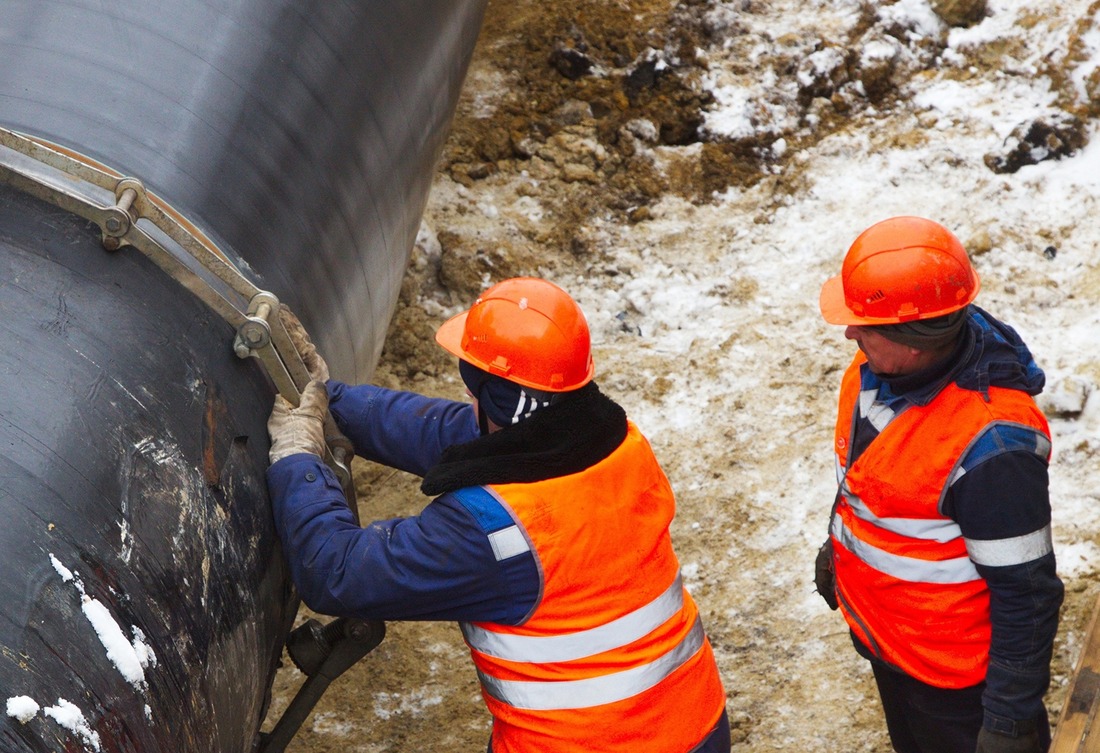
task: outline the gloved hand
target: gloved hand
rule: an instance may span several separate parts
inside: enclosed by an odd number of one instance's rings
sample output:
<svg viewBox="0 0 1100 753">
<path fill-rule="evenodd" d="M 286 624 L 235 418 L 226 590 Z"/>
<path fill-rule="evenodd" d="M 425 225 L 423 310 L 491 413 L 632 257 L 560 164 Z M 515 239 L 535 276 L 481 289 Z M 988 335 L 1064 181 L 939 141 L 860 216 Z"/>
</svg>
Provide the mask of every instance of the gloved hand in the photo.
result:
<svg viewBox="0 0 1100 753">
<path fill-rule="evenodd" d="M 278 460 L 293 454 L 308 453 L 323 457 L 325 450 L 325 437 L 324 420 L 328 407 L 328 396 L 324 383 L 318 380 L 308 382 L 302 393 L 299 407 L 294 408 L 281 395 L 277 395 L 267 425 L 271 443 L 269 462 L 273 464 Z"/>
<path fill-rule="evenodd" d="M 819 549 L 815 564 L 815 585 L 818 592 L 827 603 L 831 610 L 838 610 L 838 602 L 835 587 L 835 580 L 833 566 L 833 554 L 832 539 L 828 538 Z"/>
<path fill-rule="evenodd" d="M 1032 729 L 1028 732 L 1022 734 L 1018 737 L 1013 737 L 988 730 L 983 727 L 979 732 L 976 749 L 976 753 L 1045 753 L 1045 749 L 1041 747 L 1037 729 Z"/>
<path fill-rule="evenodd" d="M 290 339 L 303 361 L 309 373 L 311 379 L 326 382 L 330 378 L 328 366 L 315 347 L 300 321 L 288 306 L 281 304 L 279 310 L 280 319 L 287 332 Z"/>
</svg>

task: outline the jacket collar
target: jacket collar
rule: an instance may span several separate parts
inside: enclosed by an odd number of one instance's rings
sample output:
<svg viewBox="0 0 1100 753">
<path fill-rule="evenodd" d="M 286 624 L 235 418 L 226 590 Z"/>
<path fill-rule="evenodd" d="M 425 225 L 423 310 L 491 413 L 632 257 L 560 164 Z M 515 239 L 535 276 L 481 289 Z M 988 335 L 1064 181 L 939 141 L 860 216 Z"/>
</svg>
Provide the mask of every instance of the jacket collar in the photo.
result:
<svg viewBox="0 0 1100 753">
<path fill-rule="evenodd" d="M 565 399 L 557 401 L 518 423 L 466 443 L 451 446 L 444 451 L 441 460 L 425 474 L 421 487 L 424 493 L 432 496 L 474 485 L 533 482 L 577 473 L 603 460 L 623 442 L 627 433 L 626 412 L 616 403 L 601 393 L 595 383 L 590 383 Z"/>
<path fill-rule="evenodd" d="M 901 399 L 918 406 L 927 405 L 948 383 L 955 382 L 960 388 L 978 392 L 988 401 L 988 390 L 992 386 L 1016 389 L 1031 395 L 1039 395 L 1045 383 L 1045 374 L 1035 362 L 1029 349 L 1012 327 L 1000 321 L 979 307 L 972 305 L 958 345 L 950 357 L 918 373 L 897 379 L 885 381 L 872 374 L 868 368 L 863 368 L 862 389 L 879 388 L 881 401 L 888 403 Z"/>
</svg>

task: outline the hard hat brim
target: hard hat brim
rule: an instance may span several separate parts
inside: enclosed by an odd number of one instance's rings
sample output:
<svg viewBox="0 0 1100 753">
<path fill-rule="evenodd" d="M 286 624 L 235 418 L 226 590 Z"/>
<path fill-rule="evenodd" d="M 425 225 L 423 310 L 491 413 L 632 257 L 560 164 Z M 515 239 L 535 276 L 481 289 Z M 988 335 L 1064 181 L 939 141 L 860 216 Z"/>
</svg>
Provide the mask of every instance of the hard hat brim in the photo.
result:
<svg viewBox="0 0 1100 753">
<path fill-rule="evenodd" d="M 905 320 L 898 317 L 871 317 L 861 316 L 852 311 L 847 305 L 841 274 L 827 280 L 823 286 L 819 298 L 819 308 L 826 323 L 837 325 L 870 326 L 896 324 Z M 980 288 L 980 282 L 976 273 L 972 271 L 973 290 L 966 300 L 958 305 L 941 311 L 937 311 L 915 318 L 926 319 L 949 314 L 973 302 Z"/>
<path fill-rule="evenodd" d="M 864 324 L 862 318 L 857 316 L 847 307 L 844 294 L 842 276 L 838 275 L 827 280 L 822 287 L 819 298 L 819 308 L 824 319 L 827 323 L 837 325 Z"/>
<path fill-rule="evenodd" d="M 837 275 L 827 280 L 822 287 L 819 299 L 819 307 L 824 320 L 830 324 L 863 326 L 893 324 L 899 322 L 898 318 L 865 317 L 856 314 L 847 305 L 843 285 L 842 275 Z"/>
<path fill-rule="evenodd" d="M 462 341 L 465 330 L 465 325 L 469 312 L 468 310 L 450 318 L 439 327 L 435 334 L 435 340 L 440 346 L 453 355 L 465 360 L 470 360 L 469 356 L 463 352 Z"/>
</svg>

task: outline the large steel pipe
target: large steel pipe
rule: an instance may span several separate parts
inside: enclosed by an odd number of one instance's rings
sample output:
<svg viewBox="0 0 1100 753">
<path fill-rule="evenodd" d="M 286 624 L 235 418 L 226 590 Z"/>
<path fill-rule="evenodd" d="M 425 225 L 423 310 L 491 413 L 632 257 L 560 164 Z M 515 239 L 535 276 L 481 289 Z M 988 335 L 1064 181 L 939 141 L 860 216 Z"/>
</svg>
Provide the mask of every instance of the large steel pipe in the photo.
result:
<svg viewBox="0 0 1100 753">
<path fill-rule="evenodd" d="M 297 606 L 271 525 L 264 476 L 272 386 L 255 360 L 235 357 L 232 327 L 132 246 L 106 252 L 96 225 L 10 186 L 0 186 L 0 549 L 4 567 L 0 592 L 0 746 L 5 753 L 58 750 L 239 752 L 253 749 L 280 651 Z M 337 377 L 366 379 L 376 363 L 483 12 L 483 2 L 209 0 L 115 1 L 1 0 L 0 5 L 0 125 L 73 152 L 139 181 L 209 237 L 253 283 L 292 305 L 314 335 Z"/>
</svg>

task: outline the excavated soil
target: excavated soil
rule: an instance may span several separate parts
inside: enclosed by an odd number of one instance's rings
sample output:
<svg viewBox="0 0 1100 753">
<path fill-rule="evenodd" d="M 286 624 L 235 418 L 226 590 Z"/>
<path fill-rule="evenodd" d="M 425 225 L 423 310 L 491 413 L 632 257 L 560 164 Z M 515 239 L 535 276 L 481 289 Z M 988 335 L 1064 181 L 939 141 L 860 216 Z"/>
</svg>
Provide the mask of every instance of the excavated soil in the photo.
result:
<svg viewBox="0 0 1100 753">
<path fill-rule="evenodd" d="M 646 230 L 673 205 L 705 217 L 716 193 L 754 189 L 754 204 L 740 206 L 737 223 L 769 223 L 771 212 L 805 188 L 797 155 L 802 148 L 853 125 L 869 107 L 888 112 L 905 80 L 924 75 L 940 40 L 910 42 L 905 53 L 876 68 L 850 54 L 850 46 L 878 28 L 870 7 L 828 44 L 778 33 L 766 62 L 745 57 L 739 75 L 765 68 L 798 85 L 776 85 L 775 102 L 800 115 L 745 134 L 718 134 L 705 130 L 703 112 L 714 102 L 703 82 L 709 71 L 700 51 L 725 45 L 732 60 L 750 40 L 738 13 L 764 12 L 770 3 L 645 0 L 587 0 L 565 3 L 493 0 L 465 89 L 375 381 L 383 385 L 464 400 L 453 360 L 433 344 L 432 334 L 441 321 L 495 280 L 527 274 L 574 279 L 621 292 L 655 245 L 666 248 L 660 262 L 673 266 L 678 235 Z M 650 438 L 678 494 L 679 515 L 672 534 L 682 561 L 693 563 L 689 580 L 718 656 L 728 694 L 735 750 L 889 751 L 869 672 L 854 658 L 842 622 L 812 595 L 812 564 L 817 541 L 823 537 L 829 499 L 822 500 L 819 517 L 789 524 L 805 530 L 800 539 L 770 545 L 760 533 L 782 523 L 784 499 L 805 477 L 831 473 L 828 456 L 837 377 L 847 351 L 835 333 L 763 310 L 768 294 L 759 281 L 733 269 L 713 286 L 729 305 L 761 308 L 762 327 L 747 326 L 694 351 L 687 364 L 631 344 L 644 327 L 659 327 L 628 301 L 615 318 L 616 331 L 600 330 L 596 354 L 602 388 L 629 410 L 650 410 L 684 389 L 683 380 L 722 382 L 732 354 L 747 353 L 746 366 L 770 375 L 756 392 L 717 398 L 693 417 L 714 424 L 710 437 L 671 433 Z M 290 749 L 294 753 L 484 750 L 490 726 L 459 630 L 452 624 L 390 623 L 383 645 L 334 683 Z M 426 502 L 416 478 L 356 459 L 361 519 L 414 515 Z M 1069 579 L 1048 707 L 1056 718 L 1098 587 L 1094 577 Z M 763 450 L 739 427 L 785 410 L 773 401 L 789 388 L 799 392 L 798 414 L 785 418 L 784 435 Z M 278 676 L 272 715 L 278 715 L 303 677 L 288 664 Z M 1095 115 L 1065 106 L 1066 120 L 1044 133 L 1048 144 L 1074 141 L 1074 121 Z M 868 133 L 891 146 L 925 139 L 920 127 Z M 787 588 L 806 593 L 797 615 L 776 612 L 774 594 Z M 1011 51 L 986 49 L 973 64 L 995 66 Z M 941 13 L 974 13 L 976 3 L 939 3 Z M 991 171 L 1021 157 L 1008 152 L 988 157 Z M 735 231 L 702 230 L 721 243 Z M 633 243 L 646 253 L 632 256 L 619 246 Z M 806 67 L 809 55 L 836 63 Z M 982 252 L 981 238 L 963 239 Z"/>
</svg>

